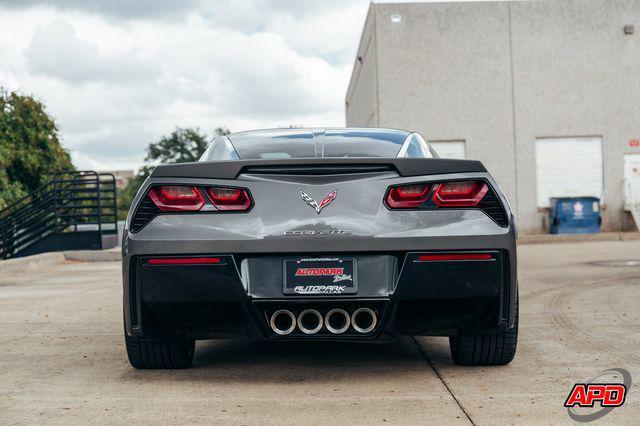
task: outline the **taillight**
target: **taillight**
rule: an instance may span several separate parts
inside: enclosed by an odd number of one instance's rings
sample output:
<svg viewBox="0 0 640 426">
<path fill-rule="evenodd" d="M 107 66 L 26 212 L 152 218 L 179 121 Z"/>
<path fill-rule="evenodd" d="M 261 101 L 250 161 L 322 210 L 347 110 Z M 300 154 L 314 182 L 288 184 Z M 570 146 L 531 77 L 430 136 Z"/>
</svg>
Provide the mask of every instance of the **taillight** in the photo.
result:
<svg viewBox="0 0 640 426">
<path fill-rule="evenodd" d="M 415 184 L 413 185 L 399 186 L 390 188 L 385 201 L 388 207 L 393 209 L 410 208 L 416 208 L 421 206 L 426 200 L 431 186 L 427 184 Z"/>
<path fill-rule="evenodd" d="M 210 187 L 206 189 L 207 193 L 215 207 L 219 210 L 228 211 L 247 211 L 251 206 L 252 202 L 248 191 L 244 189 L 220 187 Z"/>
<path fill-rule="evenodd" d="M 161 211 L 198 211 L 204 206 L 204 199 L 200 192 L 197 188 L 188 186 L 159 186 L 151 189 L 149 195 L 152 200 Z"/>
<path fill-rule="evenodd" d="M 467 260 L 493 260 L 493 255 L 486 253 L 442 253 L 440 254 L 435 254 L 419 255 L 418 261 L 444 261 Z"/>
<path fill-rule="evenodd" d="M 198 265 L 221 264 L 221 258 L 215 257 L 182 257 L 180 258 L 152 258 L 147 260 L 148 265 Z"/>
<path fill-rule="evenodd" d="M 482 199 L 489 189 L 486 183 L 482 181 L 452 181 L 438 184 L 433 195 L 433 201 L 437 206 L 444 207 L 472 207 L 477 205 Z"/>
</svg>

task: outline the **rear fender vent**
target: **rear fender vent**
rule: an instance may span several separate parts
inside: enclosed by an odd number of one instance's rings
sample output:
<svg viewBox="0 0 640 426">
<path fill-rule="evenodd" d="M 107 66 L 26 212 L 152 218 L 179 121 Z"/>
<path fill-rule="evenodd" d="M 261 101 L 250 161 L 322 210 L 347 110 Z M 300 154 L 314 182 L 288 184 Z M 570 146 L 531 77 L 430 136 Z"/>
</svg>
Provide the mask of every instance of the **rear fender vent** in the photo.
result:
<svg viewBox="0 0 640 426">
<path fill-rule="evenodd" d="M 137 209 L 135 213 L 131 222 L 130 230 L 134 233 L 139 231 L 147 224 L 156 216 L 161 212 L 151 199 L 148 192 L 144 197 Z"/>
<path fill-rule="evenodd" d="M 481 201 L 476 207 L 480 209 L 486 214 L 493 219 L 496 223 L 502 227 L 506 227 L 508 224 L 507 216 L 498 198 L 493 189 L 490 188 Z"/>
<path fill-rule="evenodd" d="M 241 173 L 254 174 L 271 174 L 294 175 L 327 175 L 344 174 L 367 173 L 394 172 L 398 171 L 391 165 L 359 165 L 354 164 L 350 165 L 310 165 L 288 166 L 247 166 L 241 169 Z"/>
</svg>

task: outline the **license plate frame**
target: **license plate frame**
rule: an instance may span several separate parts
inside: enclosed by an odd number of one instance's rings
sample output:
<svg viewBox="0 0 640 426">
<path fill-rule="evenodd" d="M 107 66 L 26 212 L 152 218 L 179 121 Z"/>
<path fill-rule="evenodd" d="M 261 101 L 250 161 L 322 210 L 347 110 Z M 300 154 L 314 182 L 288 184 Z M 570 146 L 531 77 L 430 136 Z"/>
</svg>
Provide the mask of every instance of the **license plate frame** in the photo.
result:
<svg viewBox="0 0 640 426">
<path fill-rule="evenodd" d="M 357 294 L 358 289 L 357 274 L 357 261 L 354 257 L 329 256 L 325 257 L 300 257 L 283 259 L 283 294 L 287 295 L 310 296 L 317 296 L 350 295 Z"/>
</svg>

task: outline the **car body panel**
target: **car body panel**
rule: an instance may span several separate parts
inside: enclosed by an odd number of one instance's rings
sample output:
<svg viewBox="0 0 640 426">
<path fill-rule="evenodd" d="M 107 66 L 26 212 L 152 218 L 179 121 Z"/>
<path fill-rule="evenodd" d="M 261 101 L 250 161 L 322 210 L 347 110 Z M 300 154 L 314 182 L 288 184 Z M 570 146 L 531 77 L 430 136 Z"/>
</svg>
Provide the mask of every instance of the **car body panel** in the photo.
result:
<svg viewBox="0 0 640 426">
<path fill-rule="evenodd" d="M 126 222 L 123 241 L 123 269 L 126 332 L 131 335 L 147 333 L 140 321 L 141 316 L 168 316 L 178 311 L 193 314 L 200 309 L 211 322 L 197 336 L 209 338 L 236 332 L 253 338 L 305 338 L 386 341 L 407 330 L 417 334 L 439 334 L 451 332 L 452 324 L 466 324 L 472 322 L 458 306 L 478 307 L 481 301 L 491 301 L 494 317 L 491 327 L 506 329 L 514 325 L 514 304 L 517 293 L 516 256 L 516 227 L 508 203 L 494 180 L 479 162 L 462 160 L 386 158 L 313 158 L 281 160 L 244 160 L 195 163 L 157 167 L 139 191 Z M 281 337 L 270 332 L 264 318 L 274 306 L 303 306 L 314 303 L 327 307 L 342 303 L 354 308 L 359 301 L 377 308 L 381 316 L 380 325 L 373 334 L 358 336 L 306 335 Z M 389 186 L 471 179 L 484 181 L 496 195 L 507 219 L 506 226 L 502 226 L 479 208 L 390 210 L 383 202 Z M 200 212 L 159 214 L 134 233 L 129 230 L 138 205 L 153 185 L 231 186 L 249 189 L 254 204 L 248 212 L 222 212 L 209 205 Z M 356 295 L 322 296 L 284 295 L 282 291 L 282 260 L 290 257 L 329 254 L 358 259 L 359 289 Z M 150 267 L 145 261 L 149 256 L 220 256 L 225 264 L 209 267 Z M 418 263 L 416 256 L 433 251 L 478 252 L 491 253 L 490 262 L 441 262 L 429 264 Z M 315 167 L 345 167 L 365 165 L 389 167 L 381 171 L 342 173 L 339 169 L 320 174 L 306 173 Z M 450 306 L 451 316 L 462 322 L 437 324 L 436 319 L 421 314 L 421 306 L 437 311 L 439 305 Z M 305 201 L 301 191 L 318 202 L 335 190 L 336 198 L 318 212 Z M 224 321 L 214 320 L 215 312 L 234 312 Z M 446 276 L 455 281 L 448 286 Z M 302 169 L 287 170 L 284 166 Z"/>
</svg>

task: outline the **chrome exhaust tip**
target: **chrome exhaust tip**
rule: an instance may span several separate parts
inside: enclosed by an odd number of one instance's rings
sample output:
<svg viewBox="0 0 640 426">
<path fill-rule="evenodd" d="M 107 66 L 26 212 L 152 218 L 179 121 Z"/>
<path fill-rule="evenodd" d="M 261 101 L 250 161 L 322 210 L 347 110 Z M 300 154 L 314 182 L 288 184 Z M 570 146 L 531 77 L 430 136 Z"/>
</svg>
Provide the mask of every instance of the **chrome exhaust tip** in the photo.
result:
<svg viewBox="0 0 640 426">
<path fill-rule="evenodd" d="M 351 322 L 355 330 L 360 333 L 368 333 L 374 330 L 377 324 L 377 317 L 375 312 L 369 308 L 363 307 L 354 311 L 351 316 Z"/>
<path fill-rule="evenodd" d="M 343 309 L 336 308 L 329 311 L 325 316 L 325 323 L 327 330 L 334 334 L 341 334 L 347 331 L 351 324 L 351 319 L 348 313 Z"/>
<path fill-rule="evenodd" d="M 301 312 L 298 317 L 297 322 L 298 327 L 303 333 L 308 334 L 315 334 L 320 331 L 323 325 L 323 319 L 321 314 L 316 310 L 312 309 L 308 309 Z"/>
<path fill-rule="evenodd" d="M 294 314 L 288 310 L 282 309 L 278 310 L 272 314 L 269 323 L 271 328 L 276 334 L 281 335 L 287 335 L 294 331 L 296 324 L 296 319 Z"/>
</svg>

